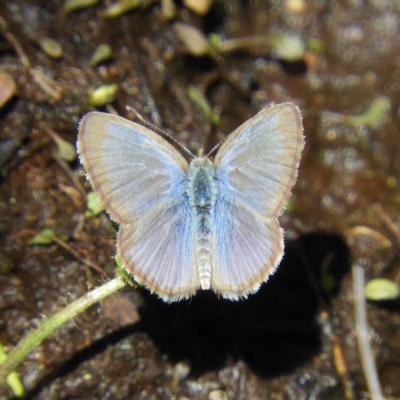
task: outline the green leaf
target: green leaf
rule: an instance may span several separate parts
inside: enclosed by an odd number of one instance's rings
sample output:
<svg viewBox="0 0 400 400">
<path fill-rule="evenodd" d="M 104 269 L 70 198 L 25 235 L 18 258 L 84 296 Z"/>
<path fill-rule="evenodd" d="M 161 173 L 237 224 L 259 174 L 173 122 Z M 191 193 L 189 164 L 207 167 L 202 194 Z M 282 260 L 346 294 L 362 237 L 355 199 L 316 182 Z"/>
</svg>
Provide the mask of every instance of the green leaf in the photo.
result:
<svg viewBox="0 0 400 400">
<path fill-rule="evenodd" d="M 95 192 L 89 192 L 87 196 L 87 209 L 88 209 L 84 215 L 88 218 L 94 217 L 101 213 L 106 209 Z"/>
<path fill-rule="evenodd" d="M 13 393 L 13 395 L 17 398 L 24 398 L 26 394 L 25 390 L 21 381 L 18 374 L 14 371 L 7 376 L 6 381 L 7 383 L 10 387 Z M 2 345 L 0 341 L 0 365 L 5 361 L 7 357 L 5 353 Z"/>
<path fill-rule="evenodd" d="M 91 92 L 89 96 L 89 102 L 91 106 L 96 107 L 101 107 L 114 101 L 118 87 L 116 84 L 111 84 L 109 85 L 103 85 Z"/>
<path fill-rule="evenodd" d="M 56 235 L 55 234 L 54 230 L 50 228 L 45 228 L 40 232 L 32 237 L 27 241 L 28 245 L 47 245 L 53 243 L 53 239 L 51 238 Z"/>
<path fill-rule="evenodd" d="M 377 278 L 370 281 L 365 285 L 365 295 L 366 299 L 374 301 L 395 300 L 400 297 L 400 292 L 399 285 L 395 282 L 388 279 L 381 278 Z"/>
</svg>

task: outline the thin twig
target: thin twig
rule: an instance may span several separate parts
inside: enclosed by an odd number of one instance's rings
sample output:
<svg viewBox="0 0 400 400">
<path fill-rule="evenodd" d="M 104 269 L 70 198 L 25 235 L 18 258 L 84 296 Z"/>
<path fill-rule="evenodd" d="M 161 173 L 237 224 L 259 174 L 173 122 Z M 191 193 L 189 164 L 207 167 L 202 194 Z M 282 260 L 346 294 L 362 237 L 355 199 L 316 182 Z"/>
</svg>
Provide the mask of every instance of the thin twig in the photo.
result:
<svg viewBox="0 0 400 400">
<path fill-rule="evenodd" d="M 346 400 L 354 400 L 356 397 L 354 391 L 354 383 L 350 380 L 347 366 L 341 345 L 337 335 L 334 332 L 333 326 L 328 311 L 322 311 L 320 316 L 322 324 L 324 328 L 324 332 L 328 337 L 332 343 L 333 351 L 333 359 L 336 370 L 340 378 L 345 395 Z"/>
<path fill-rule="evenodd" d="M 8 25 L 4 18 L 3 19 L 0 15 L 0 29 L 2 32 L 7 41 L 13 46 L 21 61 L 21 62 L 26 69 L 30 69 L 31 65 L 21 45 L 17 39 L 8 29 Z"/>
<path fill-rule="evenodd" d="M 62 159 L 55 154 L 52 154 L 54 159 L 63 171 L 71 181 L 82 196 L 83 199 L 86 199 L 87 195 L 86 191 L 82 184 L 80 182 L 76 174 L 72 171 L 71 170 L 67 162 Z"/>
<path fill-rule="evenodd" d="M 53 235 L 48 235 L 49 239 L 55 242 L 69 252 L 81 262 L 86 265 L 92 268 L 100 273 L 105 276 L 107 275 L 103 269 L 99 266 L 91 261 L 81 257 L 75 250 L 64 241 L 61 239 Z M 21 231 L 20 230 L 19 235 L 36 235 L 40 233 L 39 231 L 26 229 Z"/>
<path fill-rule="evenodd" d="M 396 238 L 399 244 L 400 244 L 400 230 L 395 224 L 387 213 L 383 210 L 382 206 L 378 203 L 375 203 L 373 207 L 375 212 L 377 213 L 387 227 L 393 234 Z"/>
<path fill-rule="evenodd" d="M 60 239 L 55 236 L 50 236 L 51 241 L 52 240 L 61 246 L 68 251 L 84 264 L 92 268 L 103 275 L 107 275 L 103 269 L 99 266 L 91 261 L 83 258 L 79 256 L 79 254 L 73 249 L 67 243 Z"/>
<path fill-rule="evenodd" d="M 380 384 L 372 351 L 370 344 L 366 311 L 366 304 L 364 292 L 365 281 L 364 276 L 364 270 L 361 266 L 356 264 L 352 267 L 353 281 L 354 303 L 355 313 L 356 329 L 358 341 L 358 346 L 362 365 L 371 400 L 382 400 L 383 398 Z"/>
</svg>

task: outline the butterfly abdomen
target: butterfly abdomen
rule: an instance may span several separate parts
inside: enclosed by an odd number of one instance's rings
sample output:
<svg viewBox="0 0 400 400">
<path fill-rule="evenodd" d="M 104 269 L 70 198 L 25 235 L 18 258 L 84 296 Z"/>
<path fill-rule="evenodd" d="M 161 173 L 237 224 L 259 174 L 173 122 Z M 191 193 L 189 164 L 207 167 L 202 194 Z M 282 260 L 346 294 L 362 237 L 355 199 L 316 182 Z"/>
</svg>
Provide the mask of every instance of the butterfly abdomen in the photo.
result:
<svg viewBox="0 0 400 400">
<path fill-rule="evenodd" d="M 210 289 L 211 283 L 212 250 L 211 243 L 211 236 L 213 220 L 213 215 L 216 196 L 216 189 L 214 181 L 214 168 L 209 160 L 204 157 L 200 157 L 193 160 L 190 165 L 188 173 L 189 181 L 188 190 L 189 202 L 195 223 L 195 246 L 197 269 L 200 285 L 202 289 Z"/>
</svg>

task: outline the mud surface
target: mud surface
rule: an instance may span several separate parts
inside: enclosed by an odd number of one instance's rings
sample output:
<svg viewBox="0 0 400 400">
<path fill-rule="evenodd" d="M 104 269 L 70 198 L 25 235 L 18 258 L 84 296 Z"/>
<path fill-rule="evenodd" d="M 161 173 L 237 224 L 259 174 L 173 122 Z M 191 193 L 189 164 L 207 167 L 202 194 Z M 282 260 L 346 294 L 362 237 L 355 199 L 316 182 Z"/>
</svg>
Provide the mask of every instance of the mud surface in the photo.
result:
<svg viewBox="0 0 400 400">
<path fill-rule="evenodd" d="M 203 17 L 177 1 L 175 18 L 169 20 L 157 0 L 108 19 L 103 13 L 111 3 L 104 1 L 65 13 L 60 1 L 9 0 L 0 4 L 0 70 L 15 82 L 15 95 L 0 108 L 0 339 L 7 352 L 33 328 L 72 301 L 114 276 L 115 228 L 105 213 L 86 218 L 86 192 L 91 191 L 78 160 L 61 160 L 52 133 L 75 145 L 79 119 L 94 107 L 93 90 L 106 85 L 116 85 L 115 96 L 96 108 L 133 118 L 124 106 L 133 106 L 148 120 L 172 132 L 176 139 L 195 152 L 204 147 L 206 151 L 260 109 L 272 103 L 292 101 L 301 108 L 304 118 L 306 145 L 295 190 L 281 222 L 286 231 L 286 253 L 278 272 L 254 295 L 236 304 L 221 300 L 210 293 L 201 293 L 190 301 L 167 306 L 145 290 L 125 289 L 80 315 L 39 346 L 17 370 L 31 399 L 318 399 L 369 398 L 356 340 L 351 265 L 362 264 L 367 281 L 381 276 L 400 283 L 399 242 L 400 174 L 400 3 L 388 1 L 216 1 Z M 385 397 L 400 397 L 400 300 L 381 303 L 367 302 L 372 348 Z M 187 48 L 172 25 L 178 21 L 195 27 L 205 35 L 217 34 L 222 42 L 231 39 L 245 39 L 231 52 L 220 47 L 200 56 Z M 299 57 L 281 56 L 274 40 L 290 32 L 304 47 Z M 31 245 L 29 239 L 44 229 L 51 229 L 60 242 Z M 90 67 L 91 56 L 100 44 L 109 44 L 112 55 Z M 195 87 L 206 99 L 207 108 L 189 95 L 188 87 Z M 13 398 L 10 388 L 0 387 L 0 398 Z M 50 50 L 43 46 L 43 37 L 55 40 Z M 87 265 L 86 259 L 104 270 L 103 274 Z M 1 77 L 0 91 L 7 86 Z"/>
</svg>

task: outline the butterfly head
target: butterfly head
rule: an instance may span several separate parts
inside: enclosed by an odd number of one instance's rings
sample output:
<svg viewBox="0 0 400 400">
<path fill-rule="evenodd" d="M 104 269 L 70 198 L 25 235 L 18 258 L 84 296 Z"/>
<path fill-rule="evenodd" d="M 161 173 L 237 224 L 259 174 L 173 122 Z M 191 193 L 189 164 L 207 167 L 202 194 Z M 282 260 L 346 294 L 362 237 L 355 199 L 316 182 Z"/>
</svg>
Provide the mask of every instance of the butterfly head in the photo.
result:
<svg viewBox="0 0 400 400">
<path fill-rule="evenodd" d="M 189 171 L 189 175 L 195 173 L 193 172 L 199 169 L 204 169 L 211 172 L 214 171 L 214 168 L 211 161 L 207 157 L 203 156 L 199 156 L 201 157 L 196 157 L 190 162 Z"/>
</svg>

